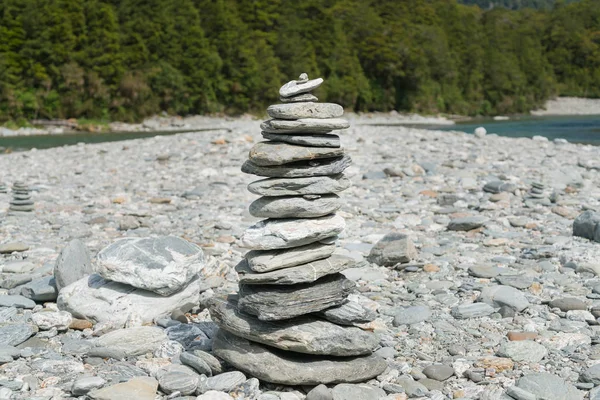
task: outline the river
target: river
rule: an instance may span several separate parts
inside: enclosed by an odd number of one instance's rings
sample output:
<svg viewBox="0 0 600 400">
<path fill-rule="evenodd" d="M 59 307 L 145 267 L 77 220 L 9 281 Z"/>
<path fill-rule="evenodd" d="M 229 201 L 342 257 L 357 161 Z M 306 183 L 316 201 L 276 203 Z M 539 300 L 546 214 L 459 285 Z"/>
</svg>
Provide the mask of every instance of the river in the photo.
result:
<svg viewBox="0 0 600 400">
<path fill-rule="evenodd" d="M 557 138 L 564 138 L 570 142 L 600 145 L 600 115 L 592 116 L 511 117 L 511 119 L 502 121 L 479 119 L 448 126 L 419 126 L 423 128 L 450 131 L 461 131 L 472 134 L 476 127 L 483 126 L 490 133 L 511 137 L 532 137 L 537 135 L 547 137 L 551 140 Z M 23 136 L 0 137 L 0 150 L 10 149 L 15 151 L 36 148 L 41 149 L 81 143 L 95 143 L 145 138 L 160 135 L 169 135 L 186 132 L 196 132 L 210 130 L 217 130 L 220 128 L 210 128 L 181 131 L 127 132 L 93 133 L 82 133 L 57 135 Z"/>
</svg>

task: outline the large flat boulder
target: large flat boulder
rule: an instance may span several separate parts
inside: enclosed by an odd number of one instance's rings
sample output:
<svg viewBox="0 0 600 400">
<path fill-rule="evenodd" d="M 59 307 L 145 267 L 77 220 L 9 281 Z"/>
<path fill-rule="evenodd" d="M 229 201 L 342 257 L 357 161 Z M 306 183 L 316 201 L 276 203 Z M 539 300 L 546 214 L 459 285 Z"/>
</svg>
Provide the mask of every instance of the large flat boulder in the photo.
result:
<svg viewBox="0 0 600 400">
<path fill-rule="evenodd" d="M 98 263 L 97 273 L 106 279 L 116 282 L 124 283 L 140 289 L 151 291 L 164 296 L 168 296 L 183 289 L 201 271 L 205 264 L 204 254 L 200 247 L 185 240 L 174 236 L 162 236 L 150 238 L 127 238 L 119 240 L 100 251 L 97 258 Z"/>
</svg>

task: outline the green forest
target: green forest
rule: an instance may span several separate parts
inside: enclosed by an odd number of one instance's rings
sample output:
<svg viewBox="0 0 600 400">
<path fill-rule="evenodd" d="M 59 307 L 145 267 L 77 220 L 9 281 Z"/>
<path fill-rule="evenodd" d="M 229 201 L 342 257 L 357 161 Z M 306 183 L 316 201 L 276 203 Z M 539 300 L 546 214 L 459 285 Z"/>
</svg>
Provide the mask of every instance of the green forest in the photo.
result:
<svg viewBox="0 0 600 400">
<path fill-rule="evenodd" d="M 551 9 L 555 4 L 557 0 L 461 0 L 460 3 L 470 5 L 477 5 L 483 9 L 491 9 L 495 7 L 503 7 L 517 10 L 526 7 L 540 9 Z M 563 4 L 578 0 L 561 0 Z"/>
<path fill-rule="evenodd" d="M 13 0 L 0 0 L 0 121 L 24 121 L 32 119 L 79 118 L 134 121 L 163 111 L 173 115 L 258 112 L 278 99 L 278 86 L 306 71 L 313 78 L 321 76 L 327 80 L 318 93 L 320 101 L 338 102 L 351 111 L 402 111 L 472 115 L 525 113 L 554 96 L 600 97 L 600 0 L 583 0 L 576 2 L 557 1 L 551 8 L 513 10 L 497 6 L 490 10 L 449 0 Z"/>
</svg>

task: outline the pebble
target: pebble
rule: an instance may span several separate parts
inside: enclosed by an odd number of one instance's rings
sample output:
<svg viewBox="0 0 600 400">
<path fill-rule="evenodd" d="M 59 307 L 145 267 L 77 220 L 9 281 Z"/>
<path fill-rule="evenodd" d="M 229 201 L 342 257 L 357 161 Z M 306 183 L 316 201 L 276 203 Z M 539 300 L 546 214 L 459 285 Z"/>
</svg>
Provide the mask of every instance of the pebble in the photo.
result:
<svg viewBox="0 0 600 400">
<path fill-rule="evenodd" d="M 496 354 L 502 357 L 507 357 L 517 362 L 535 363 L 539 363 L 548 353 L 547 349 L 542 345 L 533 341 L 525 340 L 520 341 L 511 341 L 503 343 Z"/>
<path fill-rule="evenodd" d="M 95 376 L 97 377 L 85 377 L 79 378 L 73 382 L 71 389 L 71 393 L 76 396 L 81 396 L 85 395 L 92 390 L 97 389 L 102 387 L 106 382 L 103 378 Z"/>
<path fill-rule="evenodd" d="M 430 365 L 424 368 L 422 372 L 426 376 L 431 379 L 439 381 L 443 381 L 449 378 L 454 374 L 454 370 L 451 366 L 445 365 Z"/>
</svg>

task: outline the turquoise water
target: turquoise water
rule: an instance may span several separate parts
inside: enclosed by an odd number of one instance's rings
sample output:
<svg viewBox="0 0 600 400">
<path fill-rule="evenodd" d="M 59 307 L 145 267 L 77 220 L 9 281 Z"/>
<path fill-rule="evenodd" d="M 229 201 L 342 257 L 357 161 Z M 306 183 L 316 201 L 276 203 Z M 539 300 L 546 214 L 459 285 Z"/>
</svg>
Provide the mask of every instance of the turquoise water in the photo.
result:
<svg viewBox="0 0 600 400">
<path fill-rule="evenodd" d="M 532 137 L 537 135 L 546 137 L 551 140 L 558 138 L 562 138 L 574 143 L 582 143 L 600 145 L 600 115 L 593 116 L 529 117 L 513 117 L 509 120 L 505 121 L 481 120 L 471 121 L 463 123 L 458 123 L 453 126 L 438 127 L 435 129 L 463 131 L 472 134 L 477 127 L 482 126 L 486 128 L 487 132 L 509 137 Z"/>
</svg>

